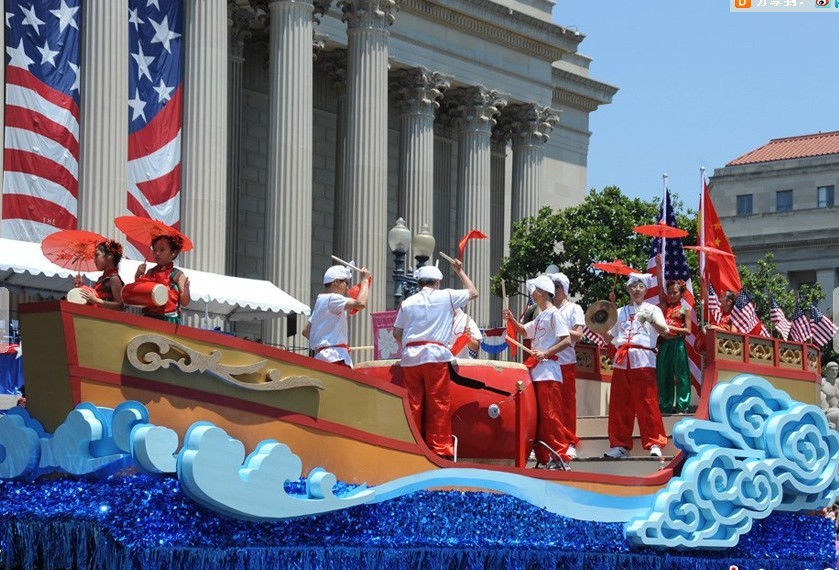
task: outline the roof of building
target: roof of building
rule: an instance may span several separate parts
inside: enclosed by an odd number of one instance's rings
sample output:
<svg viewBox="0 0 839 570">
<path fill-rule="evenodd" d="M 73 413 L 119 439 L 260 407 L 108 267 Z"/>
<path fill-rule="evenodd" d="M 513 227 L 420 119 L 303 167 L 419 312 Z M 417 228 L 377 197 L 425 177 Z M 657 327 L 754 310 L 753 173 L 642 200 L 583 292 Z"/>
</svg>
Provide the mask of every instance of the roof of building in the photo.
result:
<svg viewBox="0 0 839 570">
<path fill-rule="evenodd" d="M 768 143 L 737 158 L 725 166 L 733 166 L 818 156 L 833 154 L 839 154 L 839 131 L 820 133 L 784 138 L 773 139 Z"/>
</svg>

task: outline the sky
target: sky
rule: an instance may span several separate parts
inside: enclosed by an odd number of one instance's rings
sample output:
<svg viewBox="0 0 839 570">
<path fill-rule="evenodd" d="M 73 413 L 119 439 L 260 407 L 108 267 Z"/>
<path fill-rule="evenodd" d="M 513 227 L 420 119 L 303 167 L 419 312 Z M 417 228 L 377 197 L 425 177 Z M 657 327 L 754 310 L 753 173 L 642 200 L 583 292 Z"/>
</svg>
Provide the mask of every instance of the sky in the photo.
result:
<svg viewBox="0 0 839 570">
<path fill-rule="evenodd" d="M 556 0 L 552 18 L 557 24 L 578 29 L 585 37 L 577 51 L 591 58 L 590 77 L 620 89 L 611 102 L 591 114 L 587 187 L 596 189 L 615 184 L 627 195 L 648 200 L 662 195 L 662 174 L 667 173 L 670 191 L 678 194 L 687 208 L 698 208 L 701 165 L 709 176 L 730 161 L 777 138 L 839 130 L 839 114 L 833 100 L 839 91 L 836 57 L 839 52 L 839 9 L 817 13 L 730 13 L 728 0 Z"/>
</svg>

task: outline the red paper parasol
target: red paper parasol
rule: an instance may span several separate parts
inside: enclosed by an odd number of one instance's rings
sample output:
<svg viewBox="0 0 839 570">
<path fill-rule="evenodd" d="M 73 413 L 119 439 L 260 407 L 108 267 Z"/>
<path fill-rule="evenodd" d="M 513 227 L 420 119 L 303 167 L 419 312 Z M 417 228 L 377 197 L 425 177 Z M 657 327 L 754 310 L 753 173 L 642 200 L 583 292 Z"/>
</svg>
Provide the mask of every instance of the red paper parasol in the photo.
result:
<svg viewBox="0 0 839 570">
<path fill-rule="evenodd" d="M 151 245 L 154 240 L 161 236 L 166 236 L 181 241 L 180 253 L 186 252 L 193 249 L 193 243 L 182 233 L 158 220 L 133 216 L 121 216 L 114 220 L 116 227 L 122 231 L 131 242 L 145 246 L 145 248 L 138 248 L 145 256 L 147 261 L 153 261 Z"/>
<path fill-rule="evenodd" d="M 108 239 L 103 236 L 94 232 L 82 230 L 63 230 L 54 233 L 44 238 L 41 244 L 42 251 L 46 258 L 57 265 L 80 272 L 97 270 L 94 261 L 95 252 L 98 245 Z"/>
<path fill-rule="evenodd" d="M 709 255 L 719 255 L 731 257 L 735 257 L 733 254 L 717 248 L 710 246 L 684 246 L 684 249 L 688 249 L 703 252 Z"/>
<path fill-rule="evenodd" d="M 611 274 L 628 276 L 632 273 L 641 273 L 641 272 L 627 265 L 623 261 L 616 259 L 612 262 L 603 262 L 593 263 L 592 267 Z"/>
<path fill-rule="evenodd" d="M 682 238 L 688 236 L 688 232 L 675 227 L 670 226 L 662 222 L 657 222 L 659 223 L 648 225 L 642 225 L 634 227 L 633 230 L 637 233 L 657 238 L 666 238 L 670 239 L 677 238 Z"/>
</svg>

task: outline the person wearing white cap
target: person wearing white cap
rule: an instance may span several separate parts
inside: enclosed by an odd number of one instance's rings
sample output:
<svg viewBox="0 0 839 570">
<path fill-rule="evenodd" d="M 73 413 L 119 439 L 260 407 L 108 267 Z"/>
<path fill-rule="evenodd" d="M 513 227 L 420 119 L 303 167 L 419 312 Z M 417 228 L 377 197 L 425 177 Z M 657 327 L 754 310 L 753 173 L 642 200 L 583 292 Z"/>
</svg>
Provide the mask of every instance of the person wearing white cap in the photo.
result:
<svg viewBox="0 0 839 570">
<path fill-rule="evenodd" d="M 370 271 L 366 268 L 362 268 L 358 295 L 356 299 L 346 296 L 352 275 L 350 269 L 342 265 L 334 265 L 326 270 L 323 280 L 325 292 L 318 295 L 308 322 L 305 327 L 302 334 L 309 339 L 311 349 L 315 351 L 315 358 L 327 362 L 353 367 L 353 363 L 349 352 L 347 314 L 347 310 L 359 310 L 366 307 L 369 290 Z"/>
<path fill-rule="evenodd" d="M 611 448 L 604 453 L 605 457 L 616 459 L 628 457 L 633 445 L 632 433 L 637 416 L 642 446 L 654 457 L 661 457 L 661 448 L 668 442 L 659 408 L 656 373 L 656 347 L 658 336 L 668 334 L 668 327 L 661 309 L 644 300 L 647 289 L 653 279 L 652 275 L 631 273 L 626 286 L 630 296 L 630 303 L 619 309 L 617 323 L 603 335 L 607 342 L 611 342 L 617 349 L 613 362 L 613 372 L 610 391 L 608 433 Z"/>
<path fill-rule="evenodd" d="M 574 434 L 569 431 L 562 421 L 562 393 L 563 373 L 558 358 L 558 353 L 571 345 L 569 331 L 557 308 L 553 304 L 555 285 L 548 275 L 541 275 L 526 282 L 528 291 L 541 311 L 536 318 L 524 325 L 518 322 L 510 310 L 505 308 L 503 317 L 513 324 L 519 334 L 531 340 L 532 355 L 524 362 L 530 370 L 531 379 L 536 391 L 538 410 L 536 441 L 542 443 L 535 446 L 537 465 L 555 466 L 556 462 L 550 451 L 552 450 L 566 462 L 574 458 L 577 454 L 569 455 L 569 449 L 573 443 Z"/>
<path fill-rule="evenodd" d="M 418 292 L 402 301 L 393 329 L 394 338 L 403 345 L 401 367 L 404 384 L 408 392 L 409 408 L 415 423 L 432 452 L 444 458 L 452 458 L 454 454 L 451 427 L 449 390 L 450 384 L 449 363 L 453 357 L 449 347 L 456 310 L 478 296 L 478 291 L 463 269 L 462 262 L 456 259 L 451 264 L 465 289 L 440 289 L 442 272 L 435 266 L 424 266 L 417 269 L 414 274 L 420 288 Z"/>
<path fill-rule="evenodd" d="M 557 357 L 561 368 L 563 380 L 561 384 L 562 400 L 561 416 L 563 424 L 573 436 L 567 453 L 573 460 L 577 455 L 576 446 L 579 440 L 576 434 L 577 415 L 576 404 L 576 356 L 575 345 L 582 337 L 585 324 L 585 317 L 582 308 L 568 299 L 570 282 L 566 275 L 560 272 L 548 274 L 554 283 L 556 290 L 554 297 L 554 304 L 559 312 L 561 318 L 568 329 L 571 342 L 569 346 L 558 352 Z"/>
</svg>

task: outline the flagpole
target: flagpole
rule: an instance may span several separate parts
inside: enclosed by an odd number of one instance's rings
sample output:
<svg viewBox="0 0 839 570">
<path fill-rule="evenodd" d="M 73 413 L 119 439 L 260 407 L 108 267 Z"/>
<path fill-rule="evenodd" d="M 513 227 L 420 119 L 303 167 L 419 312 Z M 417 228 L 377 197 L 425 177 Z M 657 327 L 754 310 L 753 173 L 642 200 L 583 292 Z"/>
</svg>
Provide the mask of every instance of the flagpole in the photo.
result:
<svg viewBox="0 0 839 570">
<path fill-rule="evenodd" d="M 662 194 L 662 208 L 661 210 L 663 218 L 658 221 L 667 225 L 667 195 L 668 177 L 667 173 L 663 173 L 662 176 L 663 185 Z M 664 272 L 665 262 L 663 258 L 665 253 L 665 236 L 660 239 L 660 253 L 662 256 L 662 272 Z M 665 275 L 662 275 L 662 279 L 664 279 Z"/>
<path fill-rule="evenodd" d="M 701 321 L 700 326 L 709 321 L 710 315 L 706 314 L 708 309 L 707 302 L 709 293 L 708 288 L 708 283 L 706 282 L 705 265 L 705 251 L 699 250 L 699 259 L 700 293 L 702 304 Z M 705 166 L 700 166 L 700 185 L 699 220 L 698 245 L 703 246 L 705 245 L 705 179 Z"/>
</svg>

